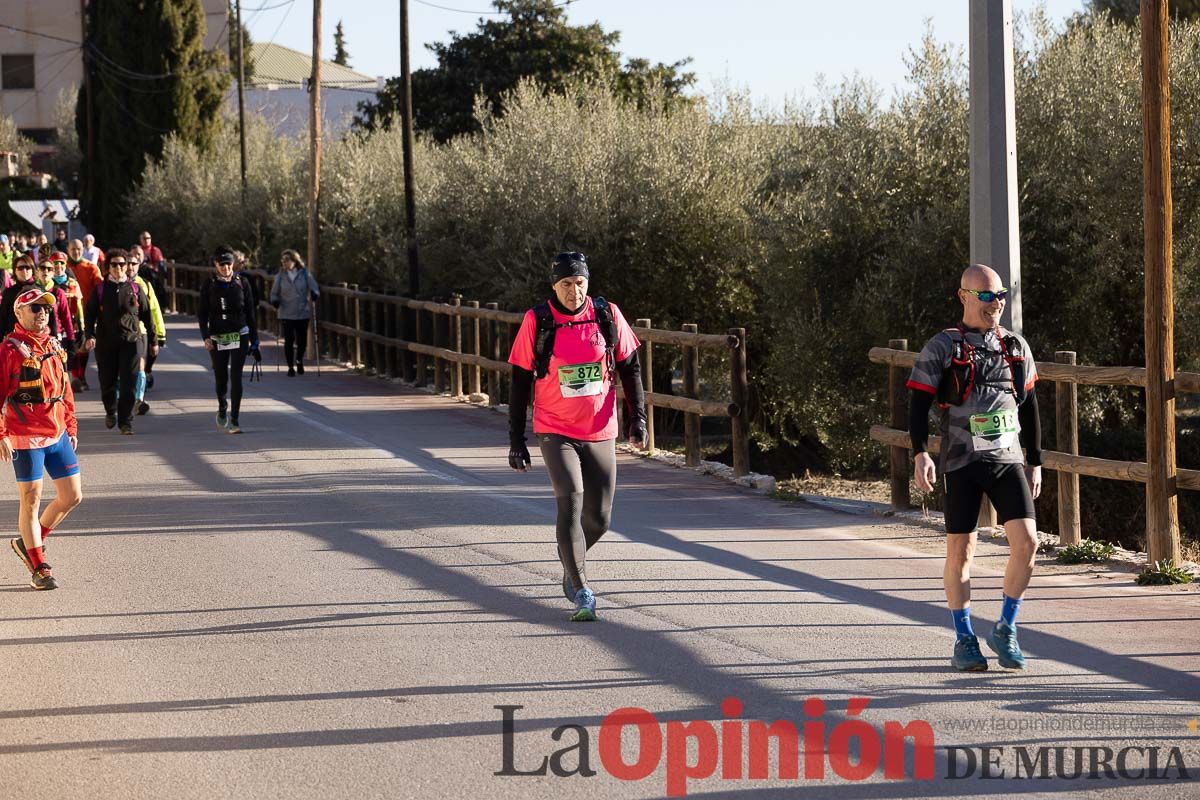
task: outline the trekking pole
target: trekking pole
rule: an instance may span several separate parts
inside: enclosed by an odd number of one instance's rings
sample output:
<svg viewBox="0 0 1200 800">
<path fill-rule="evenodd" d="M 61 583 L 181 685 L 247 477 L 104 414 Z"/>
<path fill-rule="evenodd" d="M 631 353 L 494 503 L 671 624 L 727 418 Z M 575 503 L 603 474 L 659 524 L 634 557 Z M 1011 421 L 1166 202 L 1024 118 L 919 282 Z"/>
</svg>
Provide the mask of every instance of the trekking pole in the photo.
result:
<svg viewBox="0 0 1200 800">
<path fill-rule="evenodd" d="M 314 357 L 317 369 L 318 378 L 320 376 L 321 356 L 321 351 L 319 335 L 319 324 L 316 301 L 310 302 L 312 325 L 313 323 L 314 345 Z"/>
</svg>

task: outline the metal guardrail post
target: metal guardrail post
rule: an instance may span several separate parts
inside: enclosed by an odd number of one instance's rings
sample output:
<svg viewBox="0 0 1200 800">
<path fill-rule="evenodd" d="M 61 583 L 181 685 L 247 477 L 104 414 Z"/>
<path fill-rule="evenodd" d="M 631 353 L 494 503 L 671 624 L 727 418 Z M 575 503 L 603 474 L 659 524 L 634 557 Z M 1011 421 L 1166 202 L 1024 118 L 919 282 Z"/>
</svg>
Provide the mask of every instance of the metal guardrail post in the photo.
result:
<svg viewBox="0 0 1200 800">
<path fill-rule="evenodd" d="M 1058 470 L 1057 474 L 1058 496 L 1058 513 L 1060 544 L 1065 546 L 1079 543 L 1081 538 L 1079 475 Z M 1078 392 L 1076 383 L 1057 382 L 1055 386 L 1056 398 L 1056 446 L 1059 451 L 1073 455 L 1079 454 L 1078 422 Z M 1077 354 L 1072 351 L 1055 351 L 1055 363 L 1076 365 Z"/>
</svg>

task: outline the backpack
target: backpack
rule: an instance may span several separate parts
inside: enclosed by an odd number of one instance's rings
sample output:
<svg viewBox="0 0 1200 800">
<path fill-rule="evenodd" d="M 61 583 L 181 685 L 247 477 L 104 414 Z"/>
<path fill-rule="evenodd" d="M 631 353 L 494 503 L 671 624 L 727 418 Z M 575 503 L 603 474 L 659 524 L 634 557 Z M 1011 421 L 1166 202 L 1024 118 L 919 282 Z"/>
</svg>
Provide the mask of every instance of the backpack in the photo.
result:
<svg viewBox="0 0 1200 800">
<path fill-rule="evenodd" d="M 548 300 L 533 307 L 536 323 L 534 349 L 535 363 L 535 376 L 539 379 L 545 377 L 548 372 L 557 329 L 561 327 L 570 327 L 596 323 L 605 341 L 606 363 L 610 377 L 615 363 L 614 354 L 617 337 L 617 328 L 611 307 L 603 297 L 593 297 L 592 301 L 594 314 L 594 319 L 556 323 Z"/>
<path fill-rule="evenodd" d="M 61 393 L 54 397 L 46 398 L 42 370 L 45 362 L 56 357 L 60 359 L 65 368 L 67 355 L 55 337 L 49 337 L 49 352 L 36 357 L 26 343 L 9 335 L 3 339 L 0 345 L 15 349 L 22 357 L 22 363 L 18 373 L 18 385 L 16 391 L 4 400 L 13 410 L 23 424 L 27 421 L 21 406 L 31 409 L 34 404 L 43 404 L 51 406 L 65 399 L 66 381 Z"/>
<path fill-rule="evenodd" d="M 966 333 L 961 326 L 944 330 L 953 339 L 956 332 L 959 336 L 954 342 L 950 367 L 944 372 L 937 388 L 936 400 L 941 409 L 962 405 L 970 396 L 976 384 L 976 361 L 974 355 L 976 349 L 967 339 Z M 1024 349 L 1020 339 L 1001 328 L 999 338 L 1002 356 L 1009 367 L 1011 384 L 1006 390 L 1014 395 L 1018 407 L 1027 399 L 1028 392 L 1025 386 L 1025 358 Z"/>
<path fill-rule="evenodd" d="M 135 314 L 140 313 L 140 288 L 135 280 L 127 280 L 126 282 L 130 284 L 132 289 L 135 303 L 134 310 Z M 103 292 L 104 284 L 109 281 L 103 281 L 96 286 L 95 294 L 99 308 L 99 312 L 102 314 L 104 309 L 103 302 Z"/>
</svg>

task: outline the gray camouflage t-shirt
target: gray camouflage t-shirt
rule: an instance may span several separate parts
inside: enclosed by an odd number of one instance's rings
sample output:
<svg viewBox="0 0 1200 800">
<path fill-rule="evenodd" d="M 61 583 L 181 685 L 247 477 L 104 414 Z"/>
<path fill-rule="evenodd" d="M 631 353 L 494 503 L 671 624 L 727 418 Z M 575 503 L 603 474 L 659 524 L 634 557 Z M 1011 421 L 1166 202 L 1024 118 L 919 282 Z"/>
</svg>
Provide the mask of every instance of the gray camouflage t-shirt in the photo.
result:
<svg viewBox="0 0 1200 800">
<path fill-rule="evenodd" d="M 974 347 L 973 358 L 976 368 L 975 385 L 965 403 L 940 410 L 942 445 L 939 468 L 943 474 L 959 469 L 979 460 L 1001 463 L 1024 463 L 1024 458 L 1020 443 L 1016 399 L 1012 392 L 1011 370 L 1004 358 L 999 335 L 994 329 L 982 334 L 972 329 L 949 329 L 934 336 L 926 343 L 913 367 L 907 386 L 911 389 L 935 394 L 945 370 L 949 370 L 956 343 L 964 338 Z M 1031 390 L 1037 379 L 1036 365 L 1027 342 L 1018 334 L 1014 334 L 1021 341 L 1025 357 L 1025 387 Z"/>
</svg>

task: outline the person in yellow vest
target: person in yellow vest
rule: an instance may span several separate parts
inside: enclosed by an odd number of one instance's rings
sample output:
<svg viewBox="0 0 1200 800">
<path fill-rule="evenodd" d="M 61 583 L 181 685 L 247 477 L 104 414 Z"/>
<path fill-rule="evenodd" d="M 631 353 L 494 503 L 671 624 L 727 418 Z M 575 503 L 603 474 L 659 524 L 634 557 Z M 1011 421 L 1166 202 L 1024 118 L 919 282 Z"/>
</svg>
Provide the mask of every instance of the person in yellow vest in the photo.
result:
<svg viewBox="0 0 1200 800">
<path fill-rule="evenodd" d="M 144 323 L 138 322 L 141 335 L 138 348 L 139 358 L 136 368 L 134 392 L 134 407 L 138 415 L 145 415 L 151 408 L 144 400 L 146 385 L 146 353 L 151 352 L 157 355 L 159 348 L 166 346 L 166 332 L 160 304 L 152 286 L 138 274 L 142 262 L 143 254 L 139 246 L 135 245 L 131 248 L 126 266 L 127 278 L 138 285 L 149 306 L 154 330 L 148 333 Z"/>
</svg>

